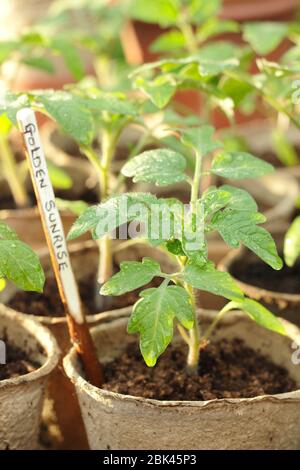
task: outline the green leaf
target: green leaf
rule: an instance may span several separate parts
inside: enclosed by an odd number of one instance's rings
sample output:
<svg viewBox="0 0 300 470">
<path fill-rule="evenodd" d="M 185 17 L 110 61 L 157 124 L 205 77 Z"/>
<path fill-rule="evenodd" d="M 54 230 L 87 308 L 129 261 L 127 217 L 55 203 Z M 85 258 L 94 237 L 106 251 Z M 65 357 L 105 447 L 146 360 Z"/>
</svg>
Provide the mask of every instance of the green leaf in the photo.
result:
<svg viewBox="0 0 300 470">
<path fill-rule="evenodd" d="M 200 76 L 205 77 L 214 76 L 222 74 L 223 72 L 233 70 L 239 66 L 239 60 L 236 58 L 232 58 L 224 60 L 216 59 L 206 59 L 200 57 L 198 60 L 198 69 Z"/>
<path fill-rule="evenodd" d="M 121 225 L 134 220 L 140 220 L 141 216 L 139 209 L 145 209 L 146 213 L 145 215 L 148 220 L 152 204 L 159 204 L 159 200 L 154 195 L 146 193 L 127 193 L 115 196 L 98 205 L 89 207 L 76 221 L 73 225 L 68 235 L 68 240 L 72 240 L 82 235 L 88 231 L 92 231 L 95 238 L 101 238 Z"/>
<path fill-rule="evenodd" d="M 250 22 L 243 25 L 243 37 L 246 41 L 250 43 L 255 52 L 261 55 L 265 55 L 271 52 L 276 49 L 285 37 L 288 31 L 288 27 L 287 24 L 278 22 Z"/>
<path fill-rule="evenodd" d="M 172 76 L 168 75 L 159 76 L 152 80 L 147 80 L 141 77 L 138 77 L 135 82 L 135 86 L 145 93 L 155 105 L 160 109 L 164 108 L 169 102 L 175 93 L 177 88 L 176 82 Z"/>
<path fill-rule="evenodd" d="M 112 114 L 119 115 L 137 116 L 137 111 L 134 106 L 134 104 L 130 102 L 125 100 L 125 96 L 121 95 L 121 97 L 117 96 L 113 93 L 103 92 L 98 89 L 96 94 L 91 96 L 86 96 L 80 97 L 83 105 L 87 107 L 90 111 L 98 113 L 103 111 Z"/>
<path fill-rule="evenodd" d="M 295 263 L 300 254 L 300 215 L 294 219 L 285 236 L 284 243 L 284 257 L 286 264 L 291 268 Z"/>
<path fill-rule="evenodd" d="M 251 319 L 263 327 L 270 330 L 283 335 L 287 335 L 285 329 L 281 321 L 272 313 L 258 302 L 247 298 L 242 299 L 244 300 L 238 302 L 234 302 L 239 310 L 240 309 L 249 315 Z"/>
<path fill-rule="evenodd" d="M 214 215 L 211 224 L 220 234 L 226 243 L 232 247 L 237 248 L 241 242 L 274 269 L 278 270 L 282 268 L 282 261 L 278 255 L 275 243 L 271 235 L 263 228 L 256 225 L 265 221 L 265 217 L 260 213 L 243 210 L 233 210 L 230 208 L 226 208 L 225 210 Z"/>
<path fill-rule="evenodd" d="M 131 18 L 148 23 L 158 24 L 162 26 L 169 26 L 176 25 L 179 12 L 175 2 L 171 0 L 155 0 L 155 2 L 149 2 L 149 0 L 133 0 L 130 10 L 130 14 Z"/>
<path fill-rule="evenodd" d="M 133 261 L 123 262 L 120 265 L 120 271 L 109 279 L 102 287 L 100 293 L 102 295 L 118 296 L 139 288 L 150 282 L 156 276 L 161 276 L 160 264 L 150 258 L 143 258 L 142 262 Z"/>
<path fill-rule="evenodd" d="M 233 100 L 235 106 L 239 106 L 243 104 L 244 100 L 249 96 L 253 89 L 249 84 L 244 82 L 241 80 L 237 80 L 232 78 L 226 77 L 220 85 L 221 90 L 225 93 L 225 95 Z"/>
<path fill-rule="evenodd" d="M 218 67 L 219 71 L 223 71 L 230 64 L 237 66 L 239 64 L 238 57 L 238 51 L 240 50 L 238 46 L 232 42 L 226 41 L 213 41 L 206 44 L 202 45 L 196 57 L 200 60 L 200 62 L 214 63 L 216 67 Z"/>
<path fill-rule="evenodd" d="M 72 240 L 77 238 L 89 231 L 95 229 L 98 223 L 97 210 L 98 206 L 91 206 L 86 209 L 79 217 L 72 226 L 68 234 L 67 239 Z"/>
<path fill-rule="evenodd" d="M 186 163 L 186 159 L 180 154 L 168 149 L 159 149 L 155 150 L 146 151 L 127 162 L 122 169 L 122 174 L 128 177 L 132 177 L 134 182 L 145 182 L 154 183 L 158 186 L 164 186 L 186 180 L 187 177 L 185 173 Z"/>
<path fill-rule="evenodd" d="M 18 95 L 9 91 L 8 92 L 2 93 L 0 97 L 0 115 L 6 114 L 7 118 L 14 124 L 17 125 L 17 121 L 16 116 L 17 112 L 22 108 L 30 105 L 27 95 L 23 94 Z"/>
<path fill-rule="evenodd" d="M 12 52 L 16 51 L 19 46 L 19 43 L 16 41 L 12 41 L 8 40 L 10 41 L 1 41 L 0 44 L 0 65 L 2 65 L 5 61 L 9 59 Z"/>
<path fill-rule="evenodd" d="M 65 200 L 60 198 L 56 198 L 56 202 L 57 206 L 60 211 L 69 211 L 78 216 L 82 215 L 84 211 L 88 209 L 88 205 L 85 201 L 79 200 L 75 200 L 69 201 L 71 200 Z"/>
<path fill-rule="evenodd" d="M 232 186 L 228 185 L 222 185 L 221 187 L 217 188 L 213 186 L 209 188 L 203 193 L 200 203 L 203 204 L 205 218 L 209 217 L 225 207 L 240 211 L 257 212 L 257 205 L 255 201 L 251 195 L 246 191 L 242 189 Z"/>
<path fill-rule="evenodd" d="M 190 299 L 187 293 L 182 287 L 176 286 L 167 286 L 164 283 L 158 288 L 147 289 L 140 294 L 141 298 L 134 306 L 133 310 L 128 326 L 128 333 L 140 333 L 140 348 L 146 364 L 150 367 L 154 366 L 159 356 L 163 353 L 173 337 L 173 322 L 175 317 L 186 329 L 192 329 L 194 321 L 193 311 Z"/>
<path fill-rule="evenodd" d="M 172 30 L 167 32 L 160 35 L 155 41 L 151 43 L 150 50 L 155 53 L 160 52 L 176 52 L 181 49 L 183 49 L 186 45 L 186 40 L 184 36 L 180 31 L 176 30 Z"/>
<path fill-rule="evenodd" d="M 17 234 L 4 223 L 0 221 L 0 277 L 5 278 L 15 283 L 17 287 L 27 291 L 33 291 L 42 292 L 45 280 L 44 274 L 38 257 L 31 248 L 19 240 Z"/>
<path fill-rule="evenodd" d="M 200 266 L 190 261 L 185 268 L 182 275 L 185 282 L 193 286 L 194 288 L 210 292 L 216 295 L 224 297 L 231 300 L 234 300 L 243 298 L 243 293 L 231 276 L 227 273 L 216 270 L 212 262 L 208 262 L 205 266 Z"/>
<path fill-rule="evenodd" d="M 272 165 L 246 152 L 221 152 L 214 157 L 211 168 L 211 172 L 216 175 L 231 179 L 256 178 L 264 175 L 274 170 Z"/>
<path fill-rule="evenodd" d="M 43 56 L 30 56 L 22 59 L 22 63 L 23 63 L 28 66 L 35 69 L 39 69 L 46 72 L 51 74 L 54 73 L 54 68 L 53 64 L 50 60 Z"/>
<path fill-rule="evenodd" d="M 12 229 L 5 223 L 1 221 L 0 222 L 0 239 L 5 240 L 18 240 L 18 236 L 16 232 Z"/>
<path fill-rule="evenodd" d="M 49 173 L 50 178 L 53 185 L 56 189 L 66 190 L 72 188 L 73 184 L 72 178 L 71 178 L 69 174 L 60 167 L 59 167 L 52 162 L 53 161 L 48 160 L 47 165 Z"/>
<path fill-rule="evenodd" d="M 206 218 L 223 208 L 226 207 L 231 199 L 231 194 L 224 189 L 213 187 L 209 187 L 203 194 L 200 201 L 204 208 L 204 214 L 205 218 Z"/>
<path fill-rule="evenodd" d="M 189 147 L 193 148 L 203 156 L 204 156 L 222 146 L 222 144 L 218 141 L 213 139 L 213 136 L 216 130 L 211 126 L 204 126 L 199 128 L 190 128 L 182 131 L 181 135 L 181 140 L 183 144 Z"/>
<path fill-rule="evenodd" d="M 234 33 L 239 32 L 240 28 L 238 23 L 234 21 L 230 20 L 219 19 L 219 18 L 212 16 L 197 30 L 197 39 L 202 42 L 208 39 L 213 36 L 225 33 Z"/>
<path fill-rule="evenodd" d="M 233 186 L 227 185 L 222 185 L 218 190 L 223 191 L 230 194 L 230 198 L 228 202 L 227 207 L 235 210 L 256 212 L 258 207 L 256 202 L 250 194 L 246 191 L 242 189 Z"/>
<path fill-rule="evenodd" d="M 172 239 L 167 241 L 166 246 L 167 250 L 171 253 L 177 256 L 185 256 L 185 252 L 183 250 L 181 241 L 177 239 Z"/>
<path fill-rule="evenodd" d="M 187 2 L 185 2 L 188 13 L 189 21 L 193 24 L 198 25 L 209 18 L 217 15 L 221 7 L 221 0 L 190 0 Z"/>
<path fill-rule="evenodd" d="M 72 43 L 72 42 L 64 38 L 55 38 L 51 40 L 50 45 L 56 52 L 59 52 L 62 56 L 66 65 L 73 76 L 75 80 L 79 80 L 83 78 L 85 72 L 83 63 L 80 54 L 78 50 Z"/>
<path fill-rule="evenodd" d="M 79 98 L 65 91 L 58 91 L 52 92 L 46 91 L 38 94 L 38 101 L 43 105 L 45 109 L 61 128 L 65 132 L 70 135 L 78 142 L 84 145 L 88 145 L 92 142 L 94 131 L 94 124 L 91 112 L 84 106 Z"/>
</svg>

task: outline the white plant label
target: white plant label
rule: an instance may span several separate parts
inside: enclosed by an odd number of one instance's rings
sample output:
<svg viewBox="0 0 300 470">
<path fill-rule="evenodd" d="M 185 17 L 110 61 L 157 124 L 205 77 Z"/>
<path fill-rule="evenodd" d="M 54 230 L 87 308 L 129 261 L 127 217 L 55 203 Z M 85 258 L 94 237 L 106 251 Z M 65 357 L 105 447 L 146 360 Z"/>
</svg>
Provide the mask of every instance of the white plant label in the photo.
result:
<svg viewBox="0 0 300 470">
<path fill-rule="evenodd" d="M 24 108 L 17 112 L 17 118 L 20 129 L 23 134 L 25 143 L 29 157 L 30 171 L 36 197 L 38 201 L 44 228 L 52 260 L 56 274 L 59 278 L 59 287 L 62 295 L 68 307 L 69 312 L 77 324 L 82 324 L 84 321 L 78 289 L 75 279 L 70 260 L 61 218 L 56 204 L 54 191 L 49 177 L 47 165 L 44 152 L 42 146 L 37 123 L 34 111 L 29 108 Z"/>
</svg>

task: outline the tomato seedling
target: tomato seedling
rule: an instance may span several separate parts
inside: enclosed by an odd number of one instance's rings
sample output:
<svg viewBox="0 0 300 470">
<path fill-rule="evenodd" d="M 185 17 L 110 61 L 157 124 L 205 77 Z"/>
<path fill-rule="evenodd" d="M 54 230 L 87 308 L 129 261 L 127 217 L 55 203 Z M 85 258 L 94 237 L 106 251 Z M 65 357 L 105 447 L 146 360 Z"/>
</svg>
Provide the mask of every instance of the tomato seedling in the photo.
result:
<svg viewBox="0 0 300 470">
<path fill-rule="evenodd" d="M 180 333 L 188 345 L 187 367 L 190 373 L 197 373 L 201 344 L 208 339 L 220 318 L 229 310 L 238 309 L 245 311 L 251 318 L 266 328 L 284 334 L 284 328 L 278 319 L 270 312 L 257 302 L 246 298 L 228 273 L 218 271 L 208 257 L 207 234 L 214 231 L 218 232 L 229 246 L 236 248 L 241 244 L 245 245 L 274 269 L 281 269 L 282 263 L 271 235 L 259 225 L 265 221 L 265 217 L 257 211 L 257 204 L 247 191 L 228 185 L 217 188 L 213 186 L 200 195 L 201 179 L 208 173 L 232 179 L 254 178 L 264 175 L 273 169 L 271 165 L 245 152 L 234 153 L 223 151 L 221 142 L 214 140 L 214 130 L 210 125 L 197 128 L 188 128 L 179 132 L 181 143 L 192 150 L 195 161 L 193 178 L 186 173 L 186 160 L 183 155 L 170 149 L 159 149 L 142 152 L 124 165 L 122 173 L 137 182 L 151 182 L 158 186 L 165 186 L 180 181 L 186 182 L 191 188 L 190 202 L 186 208 L 177 198 L 160 198 L 148 193 L 127 193 L 111 197 L 97 206 L 92 206 L 76 221 L 69 234 L 69 239 L 73 239 L 90 230 L 96 240 L 107 236 L 115 229 L 124 223 L 139 222 L 143 227 L 140 237 L 159 249 L 164 249 L 177 263 L 178 269 L 170 274 L 162 271 L 159 263 L 147 257 L 140 262 L 124 261 L 120 266 L 120 271 L 109 279 L 101 288 L 101 295 L 117 296 L 141 287 L 150 282 L 155 277 L 160 277 L 162 281 L 159 287 L 146 289 L 140 293 L 140 298 L 133 308 L 128 327 L 129 333 L 140 333 L 140 345 L 142 354 L 147 365 L 154 366 L 158 358 L 164 351 L 172 339 L 174 318 L 177 322 Z M 208 331 L 200 332 L 196 310 L 195 290 L 206 291 L 224 297 L 230 301 L 219 313 Z M 215 153 L 209 170 L 203 170 L 203 162 L 213 152 Z"/>
</svg>

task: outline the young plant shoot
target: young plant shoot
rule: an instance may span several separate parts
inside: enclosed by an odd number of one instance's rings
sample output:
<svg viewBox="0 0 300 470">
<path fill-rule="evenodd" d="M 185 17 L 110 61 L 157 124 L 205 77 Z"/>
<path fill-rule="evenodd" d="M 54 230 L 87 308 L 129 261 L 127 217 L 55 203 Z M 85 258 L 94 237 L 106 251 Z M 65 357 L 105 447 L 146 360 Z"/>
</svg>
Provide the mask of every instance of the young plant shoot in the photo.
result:
<svg viewBox="0 0 300 470">
<path fill-rule="evenodd" d="M 17 94 L 10 92 L 5 92 L 0 98 L 0 176 L 6 181 L 16 208 L 25 208 L 30 206 L 32 202 L 29 189 L 27 184 L 28 168 L 24 164 L 24 160 L 18 163 L 15 151 L 11 142 L 11 135 L 14 125 L 16 125 L 16 112 L 24 105 L 28 104 L 29 100 L 26 94 Z M 48 161 L 49 171 L 52 183 L 55 188 L 62 190 L 70 189 L 73 184 L 72 178 L 64 169 L 60 168 L 51 161 Z"/>
<path fill-rule="evenodd" d="M 231 179 L 256 178 L 273 170 L 271 165 L 247 153 L 225 152 L 222 143 L 213 139 L 214 129 L 209 126 L 181 130 L 179 136 L 182 144 L 193 151 L 195 162 L 194 176 L 190 178 L 186 172 L 186 161 L 183 155 L 170 149 L 157 149 L 143 152 L 126 163 L 122 170 L 123 174 L 137 182 L 151 182 L 158 186 L 166 186 L 183 180 L 190 188 L 190 201 L 187 207 L 175 198 L 160 198 L 148 193 L 127 193 L 111 197 L 97 206 L 92 206 L 77 219 L 69 234 L 69 239 L 74 239 L 91 229 L 94 239 L 106 238 L 115 229 L 124 223 L 139 222 L 143 228 L 139 236 L 157 248 L 165 250 L 176 262 L 177 266 L 173 273 L 162 272 L 159 263 L 149 258 L 144 258 L 141 262 L 125 261 L 120 265 L 120 271 L 109 279 L 101 288 L 101 295 L 117 296 L 141 287 L 152 281 L 153 277 L 160 277 L 162 281 L 159 287 L 146 289 L 140 293 L 140 298 L 133 308 L 128 327 L 129 333 L 139 333 L 141 351 L 146 364 L 152 367 L 171 341 L 173 334 L 173 323 L 175 319 L 183 339 L 188 344 L 187 368 L 190 374 L 197 374 L 201 345 L 209 339 L 219 319 L 227 312 L 234 309 L 242 310 L 262 326 L 284 335 L 284 328 L 275 316 L 256 301 L 246 298 L 229 274 L 217 270 L 208 257 L 206 234 L 216 230 L 230 247 L 236 248 L 241 244 L 245 245 L 274 269 L 281 269 L 282 263 L 271 235 L 259 225 L 265 221 L 265 217 L 257 211 L 257 206 L 252 196 L 245 191 L 229 185 L 209 188 L 200 195 L 201 180 L 207 173 Z M 195 294 L 199 291 L 207 291 L 225 298 L 230 301 L 219 313 L 208 331 L 201 331 L 197 316 Z M 214 156 L 209 171 L 204 162 L 213 152 Z"/>
<path fill-rule="evenodd" d="M 218 16 L 222 6 L 220 0 L 212 0 L 208 2 L 205 0 L 198 0 L 191 2 L 180 0 L 175 2 L 171 0 L 166 0 L 158 1 L 155 5 L 150 3 L 146 0 L 132 0 L 129 9 L 129 16 L 133 19 L 152 24 L 157 24 L 163 28 L 169 28 L 168 31 L 162 33 L 155 41 L 150 44 L 150 50 L 154 53 L 167 54 L 169 58 L 171 56 L 195 55 L 202 48 L 207 40 L 224 33 L 239 33 L 240 27 L 236 21 L 220 19 Z M 212 43 L 204 51 L 208 53 L 213 51 L 221 56 L 227 51 L 229 42 L 223 40 L 216 48 Z"/>
<path fill-rule="evenodd" d="M 116 151 L 121 132 L 130 123 L 135 121 L 139 123 L 143 122 L 138 116 L 135 106 L 139 106 L 139 102 L 132 103 L 122 94 L 113 94 L 103 92 L 97 88 L 87 89 L 73 86 L 71 91 L 58 91 L 48 90 L 26 93 L 6 93 L 3 100 L 1 112 L 8 123 L 16 124 L 16 112 L 23 107 L 30 107 L 45 114 L 56 122 L 62 131 L 73 137 L 78 144 L 82 153 L 89 159 L 95 170 L 100 193 L 99 200 L 105 200 L 113 189 L 110 185 L 113 180 L 112 162 L 116 155 Z M 105 238 L 99 242 L 101 253 L 98 278 L 100 283 L 105 282 L 112 273 L 112 255 L 109 238 Z M 142 135 L 136 146 L 132 151 L 132 155 L 139 153 L 147 139 Z M 100 151 L 95 150 L 98 146 Z"/>
</svg>

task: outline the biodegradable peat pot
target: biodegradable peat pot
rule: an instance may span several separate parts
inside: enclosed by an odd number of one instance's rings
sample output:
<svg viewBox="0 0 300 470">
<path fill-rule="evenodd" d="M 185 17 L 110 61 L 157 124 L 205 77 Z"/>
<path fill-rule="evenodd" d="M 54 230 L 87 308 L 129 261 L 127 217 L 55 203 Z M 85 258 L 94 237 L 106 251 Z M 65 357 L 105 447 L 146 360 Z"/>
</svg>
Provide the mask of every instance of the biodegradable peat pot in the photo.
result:
<svg viewBox="0 0 300 470">
<path fill-rule="evenodd" d="M 83 376 L 75 350 L 73 348 L 64 360 L 65 371 L 75 385 L 83 416 L 91 449 L 133 450 L 146 449 L 166 450 L 207 449 L 300 449 L 300 390 L 276 395 L 268 395 L 247 399 L 224 399 L 205 401 L 162 401 L 119 394 L 97 388 L 88 383 Z M 300 368 L 291 363 L 291 338 L 295 336 L 300 337 L 299 328 L 285 322 L 291 336 L 283 337 L 261 328 L 245 315 L 240 313 L 232 313 L 225 316 L 216 332 L 213 341 L 217 341 L 223 338 L 241 338 L 251 347 L 270 357 L 274 363 L 285 366 L 300 388 Z M 138 339 L 126 333 L 127 319 L 120 319 L 92 330 L 100 359 L 105 363 L 121 355 L 129 343 Z M 210 323 L 216 312 L 201 311 L 201 321 L 203 325 Z"/>
<path fill-rule="evenodd" d="M 0 337 L 25 351 L 31 360 L 40 364 L 39 368 L 25 375 L 0 381 L 0 449 L 28 450 L 37 448 L 41 413 L 44 394 L 48 378 L 57 366 L 59 358 L 59 352 L 55 338 L 46 328 L 40 325 L 37 321 L 12 312 L 0 304 Z"/>
<path fill-rule="evenodd" d="M 34 208 L 10 210 L 0 210 L 0 220 L 6 223 L 17 232 L 22 241 L 26 243 L 36 250 L 43 249 L 46 245 L 46 241 L 38 209 L 39 208 L 35 207 Z M 66 233 L 67 233 L 75 221 L 77 217 L 70 212 L 64 211 L 61 214 L 62 222 Z"/>
<path fill-rule="evenodd" d="M 6 223 L 15 230 L 22 240 L 34 248 L 38 249 L 45 247 L 46 241 L 37 207 L 32 207 L 16 209 L 12 200 L 7 182 L 0 176 L 0 208 L 0 220 Z M 57 195 L 64 199 L 75 200 L 88 199 L 90 203 L 97 201 L 97 194 L 92 169 L 87 162 L 71 158 L 67 156 L 63 158 L 57 154 L 56 163 L 71 176 L 73 182 L 72 189 L 56 191 Z M 60 212 L 65 232 L 68 232 L 77 217 L 70 212 L 65 210 Z M 26 183 L 28 194 L 34 199 L 30 178 L 28 177 Z M 86 235 L 85 239 L 90 238 Z"/>
<path fill-rule="evenodd" d="M 281 292 L 279 287 L 277 291 L 264 287 L 264 279 L 267 279 L 268 285 L 272 286 L 274 280 L 274 284 L 277 277 L 281 275 L 279 271 L 275 271 L 268 267 L 254 254 L 245 248 L 240 248 L 242 249 L 230 251 L 224 259 L 219 263 L 219 269 L 229 272 L 233 278 L 237 281 L 241 288 L 250 298 L 255 299 L 262 303 L 274 313 L 299 326 L 300 326 L 300 293 L 288 293 L 283 291 Z M 275 240 L 281 240 L 277 244 L 278 247 L 282 246 L 282 236 L 275 235 Z M 293 283 L 298 285 L 297 276 L 295 272 Z M 260 268 L 264 268 L 264 273 L 261 272 Z M 276 284 L 280 285 L 279 279 Z M 251 270 L 251 280 L 249 273 Z"/>
<path fill-rule="evenodd" d="M 54 413 L 54 419 L 59 435 L 55 445 L 65 449 L 87 449 L 87 443 L 78 405 L 73 386 L 66 377 L 61 365 L 50 378 L 48 389 L 48 398 Z M 69 251 L 73 268 L 78 281 L 97 272 L 98 254 L 98 247 L 92 240 L 87 242 L 80 242 L 69 247 Z M 48 316 L 35 316 L 22 312 L 18 312 L 23 318 L 34 318 L 49 329 L 55 337 L 64 356 L 71 347 L 66 319 L 64 316 L 56 317 L 49 312 Z M 115 260 L 117 265 L 123 260 L 140 260 L 145 256 L 149 256 L 159 261 L 165 270 L 170 272 L 172 265 L 163 253 L 144 244 L 137 244 L 129 248 L 122 249 L 115 254 Z M 128 314 L 128 308 L 117 309 L 87 316 L 87 321 L 91 327 L 123 316 Z M 47 277 L 54 277 L 48 252 L 44 250 L 40 257 L 41 262 L 46 273 Z M 8 284 L 6 290 L 0 294 L 0 302 L 7 304 L 17 291 L 13 284 Z M 95 294 L 95 287 L 91 284 L 91 297 Z M 6 307 L 8 312 L 15 313 L 13 309 Z"/>
</svg>

